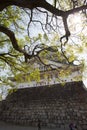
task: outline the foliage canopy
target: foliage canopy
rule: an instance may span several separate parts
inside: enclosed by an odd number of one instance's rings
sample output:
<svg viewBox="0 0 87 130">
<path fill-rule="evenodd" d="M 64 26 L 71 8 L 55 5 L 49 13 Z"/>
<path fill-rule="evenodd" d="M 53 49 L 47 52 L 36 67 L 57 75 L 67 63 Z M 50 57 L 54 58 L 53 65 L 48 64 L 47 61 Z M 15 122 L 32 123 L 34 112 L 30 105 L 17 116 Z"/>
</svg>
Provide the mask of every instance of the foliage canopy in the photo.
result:
<svg viewBox="0 0 87 130">
<path fill-rule="evenodd" d="M 86 34 L 87 28 L 87 24 L 86 20 L 87 16 L 87 4 L 86 0 L 54 0 L 4 0 L 0 0 L 0 71 L 4 70 L 4 72 L 0 77 L 0 81 L 6 83 L 7 83 L 7 77 L 10 77 L 16 75 L 20 73 L 26 73 L 32 68 L 28 66 L 28 62 L 34 57 L 37 57 L 45 66 L 46 64 L 43 60 L 43 54 L 46 58 L 48 54 L 49 56 L 51 51 L 52 52 L 57 54 L 53 54 L 53 59 L 55 59 L 55 55 L 58 59 L 59 62 L 66 62 L 66 64 L 73 64 L 75 60 L 76 61 L 80 64 L 82 64 L 86 66 L 86 55 L 87 41 L 86 37 L 87 33 Z"/>
</svg>

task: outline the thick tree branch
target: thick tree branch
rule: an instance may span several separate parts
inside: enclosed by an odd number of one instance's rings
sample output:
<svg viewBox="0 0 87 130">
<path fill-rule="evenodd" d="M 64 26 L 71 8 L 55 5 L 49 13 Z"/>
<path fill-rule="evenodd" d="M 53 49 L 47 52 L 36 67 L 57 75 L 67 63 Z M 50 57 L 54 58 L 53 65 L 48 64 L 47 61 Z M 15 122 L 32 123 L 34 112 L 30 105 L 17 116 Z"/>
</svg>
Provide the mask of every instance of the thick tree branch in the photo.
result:
<svg viewBox="0 0 87 130">
<path fill-rule="evenodd" d="M 14 5 L 25 8 L 32 9 L 37 7 L 41 7 L 56 15 L 59 16 L 63 16 L 64 15 L 64 11 L 60 10 L 57 9 L 44 0 L 21 0 L 23 1 L 19 0 L 2 0 L 4 1 L 0 0 L 0 11 L 1 11 L 8 6 L 13 5 Z"/>
<path fill-rule="evenodd" d="M 12 31 L 5 27 L 0 25 L 0 32 L 2 32 L 8 36 L 10 38 L 13 48 L 17 51 L 24 54 L 25 57 L 30 58 L 32 57 L 24 50 L 20 48 L 15 37 L 14 33 Z"/>
<path fill-rule="evenodd" d="M 11 5 L 14 5 L 25 8 L 29 8 L 30 9 L 35 8 L 39 1 L 39 0 L 38 1 L 37 3 L 37 0 L 21 0 L 23 1 L 19 0 L 2 0 L 4 1 L 0 0 L 0 11 L 1 11 L 5 8 Z M 40 0 L 40 1 L 41 1 L 42 0 Z"/>
<path fill-rule="evenodd" d="M 47 2 L 45 1 L 47 0 L 21 0 L 23 1 L 19 0 L 2 0 L 4 1 L 0 0 L 0 11 L 1 11 L 8 6 L 12 5 L 16 5 L 16 6 L 25 8 L 32 9 L 38 7 L 39 7 L 43 8 L 56 15 L 57 16 L 62 16 L 62 17 L 66 15 L 66 16 L 71 14 L 74 13 L 81 11 L 84 9 L 87 9 L 87 5 L 84 5 L 80 7 L 77 7 L 73 9 L 66 11 L 60 10 L 56 8 Z"/>
<path fill-rule="evenodd" d="M 7 28 L 3 26 L 0 25 L 0 32 L 2 32 L 7 35 L 10 39 L 15 50 L 19 51 L 20 52 L 24 53 L 22 49 L 21 51 L 21 49 L 18 45 L 17 41 L 13 32 Z"/>
<path fill-rule="evenodd" d="M 67 16 L 71 14 L 76 13 L 83 10 L 87 9 L 87 5 L 85 5 L 78 7 L 64 12 L 68 15 Z"/>
<path fill-rule="evenodd" d="M 60 38 L 61 43 L 62 41 L 62 39 L 65 38 L 66 39 L 64 43 L 65 44 L 66 44 L 70 35 L 70 33 L 69 28 L 67 22 L 67 17 L 63 17 L 63 22 L 65 30 L 65 35 Z"/>
</svg>

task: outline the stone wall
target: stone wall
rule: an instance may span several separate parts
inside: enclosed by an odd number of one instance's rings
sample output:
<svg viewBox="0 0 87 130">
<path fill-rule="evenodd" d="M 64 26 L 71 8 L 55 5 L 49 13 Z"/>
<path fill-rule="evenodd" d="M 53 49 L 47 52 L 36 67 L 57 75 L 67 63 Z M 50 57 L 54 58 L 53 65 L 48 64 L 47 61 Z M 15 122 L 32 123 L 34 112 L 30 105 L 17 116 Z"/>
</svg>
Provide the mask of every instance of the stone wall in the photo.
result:
<svg viewBox="0 0 87 130">
<path fill-rule="evenodd" d="M 83 87 L 83 86 L 82 82 L 73 82 L 71 83 L 67 83 L 63 86 L 59 84 L 47 87 L 42 87 L 30 88 L 20 89 L 8 96 L 4 102 L 3 100 L 0 104 L 0 120 L 1 120 L 18 124 L 28 125 L 37 126 L 38 120 L 39 118 L 42 126 L 51 127 L 63 127 L 63 128 L 67 126 L 72 122 L 77 124 L 79 130 L 87 130 L 87 92 Z"/>
</svg>

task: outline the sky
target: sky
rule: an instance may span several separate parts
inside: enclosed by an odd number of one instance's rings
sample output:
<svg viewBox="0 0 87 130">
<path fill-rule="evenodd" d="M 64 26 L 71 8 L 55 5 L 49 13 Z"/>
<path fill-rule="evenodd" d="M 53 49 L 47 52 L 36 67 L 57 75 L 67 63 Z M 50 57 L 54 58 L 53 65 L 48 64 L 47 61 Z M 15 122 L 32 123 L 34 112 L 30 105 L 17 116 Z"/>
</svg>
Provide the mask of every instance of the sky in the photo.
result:
<svg viewBox="0 0 87 130">
<path fill-rule="evenodd" d="M 75 51 L 75 55 L 77 55 L 77 59 L 81 62 L 84 62 L 84 66 L 82 74 L 82 78 L 84 85 L 85 89 L 87 89 L 87 45 L 86 47 L 87 40 L 86 38 L 85 40 L 85 38 L 86 36 L 87 39 L 87 37 L 87 21 L 83 15 L 84 14 L 77 13 L 72 15 L 71 15 L 69 19 L 69 21 L 71 25 L 72 27 L 73 25 L 73 35 L 78 34 L 78 36 L 81 36 L 81 33 L 85 36 L 84 38 L 83 36 L 82 42 L 78 37 L 76 38 L 74 38 L 74 42 L 79 46 L 77 47 L 82 47 L 82 52 L 78 53 L 79 52 L 76 53 Z"/>
</svg>

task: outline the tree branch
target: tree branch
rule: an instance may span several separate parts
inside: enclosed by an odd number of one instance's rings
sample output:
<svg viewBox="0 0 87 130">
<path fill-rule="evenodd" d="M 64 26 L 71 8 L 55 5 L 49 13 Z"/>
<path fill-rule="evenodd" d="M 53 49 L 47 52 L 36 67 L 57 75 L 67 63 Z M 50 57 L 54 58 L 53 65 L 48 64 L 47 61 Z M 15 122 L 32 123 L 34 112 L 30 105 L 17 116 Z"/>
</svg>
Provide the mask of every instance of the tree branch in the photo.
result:
<svg viewBox="0 0 87 130">
<path fill-rule="evenodd" d="M 0 26 L 0 32 L 2 32 L 7 35 L 10 39 L 15 50 L 19 51 L 20 52 L 24 53 L 22 49 L 21 51 L 21 49 L 18 45 L 17 41 L 13 32 L 7 28 L 1 25 Z"/>
<path fill-rule="evenodd" d="M 6 53 L 0 53 L 0 56 L 3 56 L 8 55 L 13 57 L 17 57 L 18 55 L 11 54 L 10 52 Z"/>
<path fill-rule="evenodd" d="M 87 9 L 87 5 L 84 5 L 79 7 L 66 11 L 65 12 L 67 16 L 71 14 L 76 13 L 83 10 Z"/>
<path fill-rule="evenodd" d="M 56 8 L 47 2 L 45 1 L 47 0 L 21 0 L 23 1 L 19 0 L 2 0 L 4 1 L 0 0 L 0 11 L 1 11 L 8 6 L 13 5 L 15 5 L 21 7 L 31 9 L 38 7 L 39 7 L 43 8 L 56 15 L 57 16 L 62 16 L 62 17 L 66 15 L 70 15 L 70 14 L 78 12 L 84 10 L 82 9 L 87 9 L 87 5 L 85 5 L 78 7 L 75 8 L 67 11 L 60 10 Z"/>
<path fill-rule="evenodd" d="M 64 37 L 65 39 L 66 37 L 66 40 L 64 44 L 66 44 L 70 35 L 70 33 L 67 22 L 67 17 L 63 17 L 63 22 L 65 30 L 65 35 L 60 38 L 61 43 Z"/>
<path fill-rule="evenodd" d="M 32 56 L 28 54 L 25 50 L 21 49 L 18 44 L 14 34 L 13 31 L 12 31 L 5 27 L 1 25 L 0 26 L 0 32 L 2 32 L 8 36 L 10 38 L 13 48 L 17 51 L 24 54 L 25 58 L 26 63 L 27 62 L 26 57 L 30 59 Z"/>
</svg>

